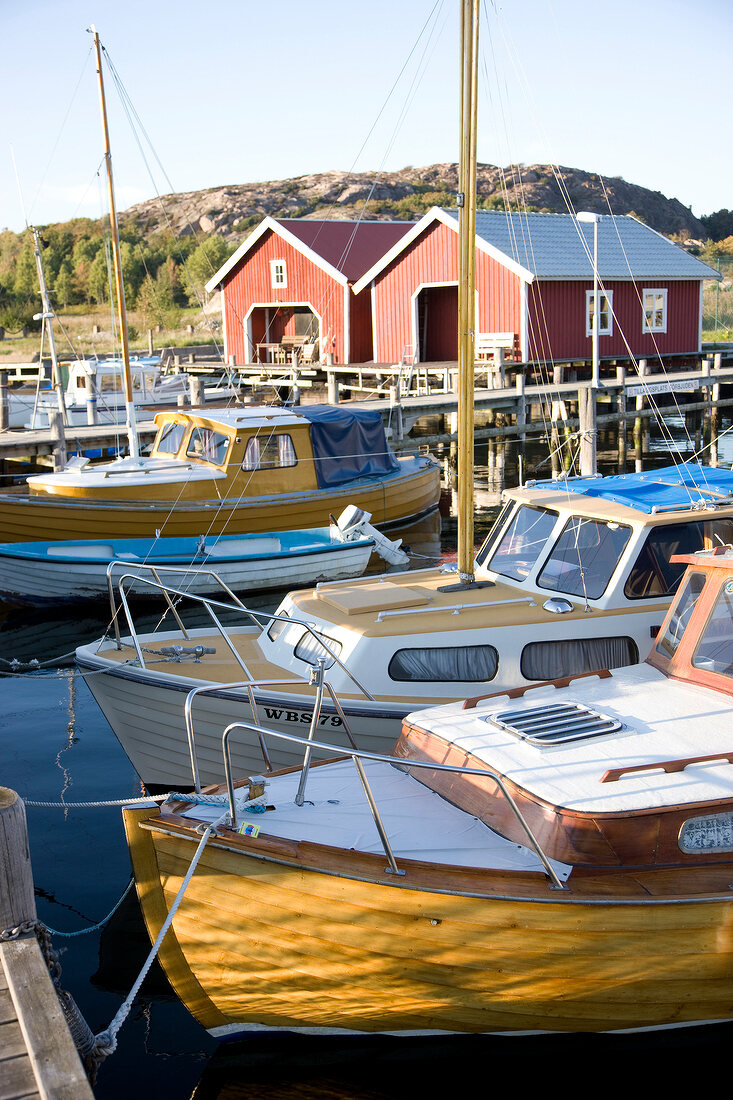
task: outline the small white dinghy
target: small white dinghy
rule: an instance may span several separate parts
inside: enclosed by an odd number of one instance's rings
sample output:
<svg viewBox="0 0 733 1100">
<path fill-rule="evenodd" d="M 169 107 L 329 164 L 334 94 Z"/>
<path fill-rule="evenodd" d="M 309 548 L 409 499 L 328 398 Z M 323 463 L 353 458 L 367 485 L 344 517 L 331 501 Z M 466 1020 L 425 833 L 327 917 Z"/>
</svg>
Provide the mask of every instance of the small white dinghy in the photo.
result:
<svg viewBox="0 0 733 1100">
<path fill-rule="evenodd" d="M 221 581 L 233 592 L 265 590 L 312 584 L 325 580 L 352 578 L 363 574 L 373 551 L 392 564 L 407 564 L 409 558 L 398 541 L 392 542 L 370 525 L 371 515 L 351 505 L 327 527 L 246 535 L 142 539 L 78 540 L 0 544 L 0 596 L 11 601 L 40 605 L 106 597 L 108 593 L 108 576 L 115 582 L 124 576 L 144 578 L 198 594 L 221 592 Z M 132 595 L 150 594 L 154 589 L 142 580 L 131 582 Z"/>
</svg>

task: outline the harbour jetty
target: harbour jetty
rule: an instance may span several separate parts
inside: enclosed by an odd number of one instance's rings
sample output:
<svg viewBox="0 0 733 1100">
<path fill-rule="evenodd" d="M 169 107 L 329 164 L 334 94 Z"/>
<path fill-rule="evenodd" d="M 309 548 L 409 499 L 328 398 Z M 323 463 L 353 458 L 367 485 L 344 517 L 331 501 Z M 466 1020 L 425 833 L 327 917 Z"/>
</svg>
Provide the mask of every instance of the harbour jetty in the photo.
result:
<svg viewBox="0 0 733 1100">
<path fill-rule="evenodd" d="M 24 804 L 15 791 L 0 786 L 0 1100 L 37 1097 L 52 1100 L 84 1100 L 93 1094 L 58 999 L 36 932 L 37 918 Z"/>
</svg>

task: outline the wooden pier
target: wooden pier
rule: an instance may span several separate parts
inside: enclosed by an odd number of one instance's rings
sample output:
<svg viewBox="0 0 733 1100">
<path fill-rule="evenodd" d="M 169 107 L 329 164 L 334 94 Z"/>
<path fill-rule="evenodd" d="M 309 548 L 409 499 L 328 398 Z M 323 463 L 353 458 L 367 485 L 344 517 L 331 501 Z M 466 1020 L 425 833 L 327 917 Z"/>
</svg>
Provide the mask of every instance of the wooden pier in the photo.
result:
<svg viewBox="0 0 733 1100">
<path fill-rule="evenodd" d="M 14 791 L 0 787 L 0 1100 L 92 1100 L 93 1094 L 70 1032 L 33 927 L 37 920 L 24 804 Z"/>
<path fill-rule="evenodd" d="M 506 385 L 508 375 L 492 373 L 490 365 L 478 364 L 478 379 L 493 383 L 474 390 L 474 412 L 485 415 L 486 424 L 476 426 L 476 439 L 498 439 L 547 433 L 555 423 L 563 431 L 575 426 L 587 436 L 604 423 L 642 420 L 652 415 L 696 410 L 714 416 L 719 409 L 733 404 L 731 397 L 721 395 L 721 387 L 733 386 L 733 361 L 718 356 L 703 359 L 698 368 L 651 373 L 645 361 L 639 363 L 639 375 L 628 376 L 623 366 L 616 367 L 616 378 L 605 376 L 595 390 L 588 379 L 561 380 L 569 371 L 556 370 L 554 380 L 543 384 L 527 382 L 528 372 L 512 363 L 513 384 Z M 414 447 L 416 441 L 408 435 L 418 420 L 439 422 L 434 433 L 420 436 L 420 444 L 451 443 L 455 438 L 457 395 L 452 389 L 456 366 L 450 363 L 426 365 L 430 368 L 410 389 L 400 384 L 398 374 L 389 374 L 387 366 L 371 364 L 309 368 L 305 379 L 295 363 L 292 367 L 254 365 L 250 373 L 240 366 L 242 387 L 241 398 L 244 402 L 270 400 L 278 394 L 299 402 L 301 385 L 308 388 L 307 399 L 339 403 L 345 394 L 351 394 L 350 405 L 380 410 L 393 447 L 397 450 Z M 60 430 L 0 431 L 0 460 L 28 461 L 63 466 L 66 453 L 98 450 L 105 456 L 126 443 L 123 426 L 86 425 Z M 142 445 L 152 442 L 157 427 L 150 421 L 137 425 Z M 679 408 L 677 395 L 684 395 Z"/>
</svg>

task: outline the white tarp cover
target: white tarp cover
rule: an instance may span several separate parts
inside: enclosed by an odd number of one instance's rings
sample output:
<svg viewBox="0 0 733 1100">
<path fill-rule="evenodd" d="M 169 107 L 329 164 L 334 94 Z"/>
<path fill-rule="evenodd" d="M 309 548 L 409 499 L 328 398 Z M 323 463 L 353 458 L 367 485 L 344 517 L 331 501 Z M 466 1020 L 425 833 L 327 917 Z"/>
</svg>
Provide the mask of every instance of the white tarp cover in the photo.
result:
<svg viewBox="0 0 733 1100">
<path fill-rule="evenodd" d="M 523 871 L 542 871 L 542 863 L 532 850 L 506 840 L 475 818 L 459 810 L 412 778 L 391 765 L 367 761 L 365 765 L 368 780 L 395 858 L 406 858 L 451 865 Z M 304 806 L 294 804 L 301 773 L 268 779 L 264 801 L 277 809 L 260 813 L 237 810 L 239 823 L 259 825 L 262 834 L 298 841 L 302 840 L 370 853 L 382 852 L 383 848 L 354 764 L 350 760 L 311 769 L 308 774 Z M 194 805 L 185 814 L 210 823 L 222 814 L 223 806 Z M 563 881 L 570 873 L 571 867 L 551 861 L 558 875 Z M 247 787 L 236 793 L 242 802 L 247 798 Z"/>
</svg>

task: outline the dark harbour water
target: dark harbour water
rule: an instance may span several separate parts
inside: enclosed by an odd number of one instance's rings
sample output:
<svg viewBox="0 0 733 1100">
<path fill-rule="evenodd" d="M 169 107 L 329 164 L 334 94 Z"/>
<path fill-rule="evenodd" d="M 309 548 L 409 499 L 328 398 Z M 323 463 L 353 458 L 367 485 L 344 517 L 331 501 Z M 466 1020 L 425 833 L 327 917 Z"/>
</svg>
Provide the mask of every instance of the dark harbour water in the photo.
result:
<svg viewBox="0 0 733 1100">
<path fill-rule="evenodd" d="M 262 1033 L 243 1043 L 217 1044 L 189 1015 L 171 991 L 158 967 L 154 967 L 118 1036 L 118 1049 L 100 1068 L 94 1094 L 101 1099 L 162 1097 L 166 1100 L 280 1097 L 327 1098 L 479 1095 L 498 1087 L 508 1072 L 515 1087 L 541 1087 L 552 1094 L 579 1086 L 578 1069 L 582 1069 L 584 1086 L 596 1065 L 633 1085 L 678 1085 L 694 1079 L 697 1086 L 727 1071 L 733 1024 L 638 1036 L 472 1037 L 416 1040 L 387 1038 L 328 1040 Z M 18 791 L 26 800 L 80 802 L 133 797 L 141 793 L 140 783 L 82 679 L 59 660 L 78 644 L 100 635 L 108 623 L 104 610 L 75 609 L 54 616 L 0 607 L 0 784 Z M 128 885 L 130 869 L 119 808 L 65 810 L 28 807 L 27 813 L 39 918 L 57 932 L 75 932 L 93 925 L 109 913 Z M 102 931 L 69 938 L 52 936 L 62 966 L 61 985 L 72 994 L 94 1033 L 106 1029 L 132 985 L 150 948 L 133 892 Z M 492 448 L 485 444 L 476 448 L 476 535 L 479 542 L 496 512 L 502 470 L 506 486 L 516 484 L 518 447 Z M 549 475 L 545 454 L 536 444 L 523 455 L 524 477 Z M 455 525 L 447 492 L 440 541 L 443 552 L 453 551 Z M 614 439 L 600 439 L 600 472 L 618 472 Z M 652 438 L 645 468 L 669 463 L 668 448 Z M 683 457 L 690 457 L 681 424 L 670 426 Z M 40 672 L 12 668 L 13 658 L 23 664 L 34 658 L 45 665 Z M 733 451 L 721 438 L 719 461 L 729 466 Z M 270 596 L 257 601 L 271 607 L 278 599 Z M 413 549 L 429 547 L 418 537 Z"/>
</svg>

